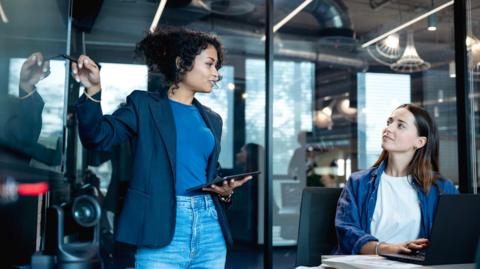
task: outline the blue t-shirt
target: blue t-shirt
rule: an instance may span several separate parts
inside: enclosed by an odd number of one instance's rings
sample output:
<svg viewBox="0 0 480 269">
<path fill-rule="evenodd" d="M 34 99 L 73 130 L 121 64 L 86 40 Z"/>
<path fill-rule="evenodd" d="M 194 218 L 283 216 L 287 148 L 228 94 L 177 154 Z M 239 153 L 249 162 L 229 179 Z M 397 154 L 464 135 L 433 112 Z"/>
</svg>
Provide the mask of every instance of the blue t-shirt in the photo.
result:
<svg viewBox="0 0 480 269">
<path fill-rule="evenodd" d="M 199 193 L 186 192 L 187 188 L 206 183 L 206 176 L 208 161 L 215 145 L 214 137 L 211 131 L 207 126 L 197 108 L 193 105 L 187 105 L 171 100 L 169 101 L 174 115 L 176 131 L 176 195 L 191 196 Z"/>
</svg>

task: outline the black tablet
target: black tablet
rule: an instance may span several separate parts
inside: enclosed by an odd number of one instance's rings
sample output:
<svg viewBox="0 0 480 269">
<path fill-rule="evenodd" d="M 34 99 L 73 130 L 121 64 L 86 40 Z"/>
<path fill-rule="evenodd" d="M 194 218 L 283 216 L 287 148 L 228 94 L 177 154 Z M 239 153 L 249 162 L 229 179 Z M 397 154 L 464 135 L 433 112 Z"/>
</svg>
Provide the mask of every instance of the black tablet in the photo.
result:
<svg viewBox="0 0 480 269">
<path fill-rule="evenodd" d="M 231 175 L 222 177 L 218 177 L 216 178 L 212 181 L 204 184 L 192 187 L 186 190 L 186 191 L 190 192 L 191 191 L 197 191 L 197 190 L 201 191 L 203 187 L 208 187 L 213 184 L 219 185 L 220 186 L 222 185 L 224 181 L 235 180 L 240 180 L 247 176 L 252 175 L 256 175 L 262 173 L 259 171 L 252 171 L 254 172 L 250 172 L 244 173 Z"/>
</svg>

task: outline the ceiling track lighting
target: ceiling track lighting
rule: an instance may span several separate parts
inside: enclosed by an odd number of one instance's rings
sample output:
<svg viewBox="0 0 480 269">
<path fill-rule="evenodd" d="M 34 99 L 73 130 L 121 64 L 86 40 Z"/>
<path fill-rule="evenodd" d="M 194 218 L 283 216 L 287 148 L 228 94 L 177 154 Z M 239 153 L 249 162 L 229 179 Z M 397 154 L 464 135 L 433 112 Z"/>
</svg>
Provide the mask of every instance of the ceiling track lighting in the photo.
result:
<svg viewBox="0 0 480 269">
<path fill-rule="evenodd" d="M 8 17 L 7 17 L 5 12 L 3 8 L 1 2 L 0 4 L 0 17 L 3 23 L 8 23 L 9 21 Z"/>
<path fill-rule="evenodd" d="M 454 4 L 454 1 L 452 0 L 429 11 L 405 23 L 377 37 L 372 39 L 369 41 L 364 43 L 364 44 L 360 47 L 365 48 L 385 38 L 390 35 L 399 31 L 423 19 L 427 17 L 440 11 L 441 10 Z"/>
<path fill-rule="evenodd" d="M 295 16 L 300 12 L 309 4 L 314 0 L 305 0 L 305 1 L 292 11 L 285 17 L 280 21 L 274 25 L 273 29 L 273 33 L 277 32 L 278 30 Z M 267 40 L 266 39 L 266 37 L 264 34 L 261 39 L 263 41 Z"/>
<path fill-rule="evenodd" d="M 160 2 L 149 30 L 152 34 L 156 29 L 159 22 L 159 21 L 164 9 L 167 2 L 167 0 L 160 0 Z"/>
</svg>

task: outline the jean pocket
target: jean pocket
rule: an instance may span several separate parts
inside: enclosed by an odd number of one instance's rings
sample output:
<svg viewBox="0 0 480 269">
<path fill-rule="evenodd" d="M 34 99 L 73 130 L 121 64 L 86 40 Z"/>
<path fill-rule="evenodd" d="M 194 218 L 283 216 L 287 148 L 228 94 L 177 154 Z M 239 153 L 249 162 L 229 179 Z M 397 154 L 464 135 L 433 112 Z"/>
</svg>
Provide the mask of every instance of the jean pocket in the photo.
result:
<svg viewBox="0 0 480 269">
<path fill-rule="evenodd" d="M 210 207 L 209 206 L 207 211 L 209 216 L 216 220 L 218 220 L 218 216 L 216 208 L 213 206 Z"/>
</svg>

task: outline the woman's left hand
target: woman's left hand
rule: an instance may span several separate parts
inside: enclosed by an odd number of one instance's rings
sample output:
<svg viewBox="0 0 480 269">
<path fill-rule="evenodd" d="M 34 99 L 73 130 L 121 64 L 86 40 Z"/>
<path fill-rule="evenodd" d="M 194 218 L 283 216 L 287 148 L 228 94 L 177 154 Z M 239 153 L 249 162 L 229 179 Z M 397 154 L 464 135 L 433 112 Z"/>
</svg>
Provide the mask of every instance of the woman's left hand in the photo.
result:
<svg viewBox="0 0 480 269">
<path fill-rule="evenodd" d="M 205 187 L 201 189 L 204 191 L 206 191 L 218 194 L 218 195 L 226 197 L 226 196 L 230 196 L 233 192 L 234 189 L 241 186 L 247 182 L 252 179 L 252 176 L 247 176 L 239 180 L 233 180 L 233 179 L 229 181 L 225 180 L 221 186 L 220 186 L 213 184 L 209 186 L 211 187 Z"/>
</svg>

